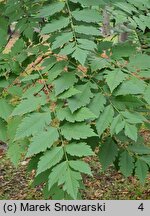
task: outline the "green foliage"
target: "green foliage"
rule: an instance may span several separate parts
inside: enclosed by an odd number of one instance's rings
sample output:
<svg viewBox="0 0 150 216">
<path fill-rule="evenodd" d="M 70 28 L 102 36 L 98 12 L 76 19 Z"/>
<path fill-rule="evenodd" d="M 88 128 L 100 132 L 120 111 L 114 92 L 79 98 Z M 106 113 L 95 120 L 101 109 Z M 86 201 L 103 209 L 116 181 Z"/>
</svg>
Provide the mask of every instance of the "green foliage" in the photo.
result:
<svg viewBox="0 0 150 216">
<path fill-rule="evenodd" d="M 38 164 L 37 173 L 37 175 L 46 170 L 52 167 L 61 161 L 62 158 L 64 153 L 63 152 L 63 148 L 61 147 L 53 147 L 55 148 L 51 148 L 53 149 L 51 150 L 46 151 L 44 155 L 40 158 L 40 160 Z"/>
<path fill-rule="evenodd" d="M 108 71 L 106 77 L 105 75 L 106 81 L 106 82 L 108 85 L 110 89 L 111 93 L 112 93 L 115 88 L 127 78 L 127 75 L 124 73 L 118 68 L 112 71 Z"/>
<path fill-rule="evenodd" d="M 97 136 L 97 135 L 90 126 L 91 125 L 87 125 L 83 123 L 73 123 L 75 124 L 69 123 L 65 123 L 67 124 L 64 124 L 61 128 L 62 135 L 68 140 L 74 139 L 77 140 L 82 139 L 80 138 L 84 139 L 88 137 Z"/>
<path fill-rule="evenodd" d="M 106 143 L 103 143 L 100 149 L 99 155 L 99 159 L 102 165 L 102 169 L 105 170 L 106 170 L 107 167 L 114 162 L 115 158 L 116 157 L 118 153 L 118 149 L 116 144 L 115 143 L 112 139 L 108 138 L 105 142 Z"/>
<path fill-rule="evenodd" d="M 94 153 L 90 147 L 91 146 L 89 146 L 85 143 L 72 143 L 66 146 L 66 152 L 71 155 L 74 156 L 82 157 L 85 156 L 89 156 L 94 155 Z"/>
<path fill-rule="evenodd" d="M 0 117 L 5 120 L 7 121 L 7 120 L 13 109 L 13 107 L 9 104 L 7 100 L 3 99 L 0 99 Z"/>
<path fill-rule="evenodd" d="M 90 100 L 91 97 L 92 99 L 93 95 L 91 91 L 89 83 L 86 83 L 86 84 L 75 86 L 79 91 L 80 91 L 82 92 L 68 99 L 68 105 L 72 113 L 78 109 L 79 108 L 83 106 L 87 106 L 85 105 L 89 104 Z"/>
<path fill-rule="evenodd" d="M 37 133 L 37 131 L 40 131 L 44 129 L 47 123 L 47 125 L 49 124 L 51 120 L 51 116 L 49 112 L 45 112 L 47 113 L 34 113 L 26 117 L 22 120 L 22 122 L 17 129 L 16 135 L 15 138 L 16 140 L 19 139 L 26 137 L 28 137 Z"/>
<path fill-rule="evenodd" d="M 150 59 L 149 54 L 147 30 L 149 26 L 149 11 L 150 5 L 148 0 L 130 1 L 111 1 L 87 0 L 43 1 L 37 0 L 35 4 L 28 0 L 24 1 L 9 0 L 0 4 L 0 122 L 0 140 L 8 143 L 8 155 L 16 167 L 23 158 L 31 158 L 29 165 L 29 171 L 36 170 L 35 185 L 46 183 L 43 191 L 47 198 L 76 199 L 80 197 L 79 193 L 83 183 L 81 174 L 92 175 L 89 165 L 83 161 L 83 157 L 95 155 L 94 148 L 99 149 L 98 157 L 103 171 L 113 164 L 126 176 L 135 175 L 143 184 L 148 173 L 150 165 L 150 150 L 140 138 L 139 132 L 143 124 L 148 127 L 149 121 L 150 87 L 149 82 Z M 12 24 L 19 37 L 9 49 L 7 45 L 8 41 L 7 30 L 9 24 Z M 102 30 L 104 26 L 103 7 L 110 15 L 110 36 L 104 38 Z M 118 42 L 118 36 L 126 31 L 130 37 L 123 43 Z"/>
<path fill-rule="evenodd" d="M 50 127 L 47 131 L 43 131 L 38 134 L 36 134 L 32 137 L 30 146 L 27 153 L 27 157 L 31 156 L 38 153 L 45 151 L 46 149 L 51 147 L 55 141 L 57 141 L 59 136 L 57 131 L 56 128 Z M 43 143 L 42 145 L 40 144 Z"/>
<path fill-rule="evenodd" d="M 83 107 L 81 108 L 73 113 L 72 114 L 69 108 L 63 108 L 59 109 L 57 113 L 57 117 L 62 121 L 66 119 L 67 121 L 72 122 L 76 122 L 74 121 L 81 122 L 85 120 L 91 119 L 92 118 L 96 118 L 96 114 L 95 116 L 87 107 Z"/>
<path fill-rule="evenodd" d="M 121 171 L 124 175 L 125 176 L 127 177 L 131 175 L 133 171 L 134 166 L 133 162 L 134 164 L 134 159 L 129 154 L 127 151 L 125 151 L 121 153 L 120 158 L 120 169 Z"/>
<path fill-rule="evenodd" d="M 101 136 L 104 131 L 109 125 L 112 121 L 114 114 L 114 110 L 112 106 L 110 104 L 109 107 L 108 105 L 102 114 L 100 114 L 100 115 L 96 122 L 96 128 L 98 132 L 99 136 Z"/>
<path fill-rule="evenodd" d="M 76 81 L 77 83 L 77 80 L 74 73 L 64 73 L 62 76 L 54 80 L 56 81 L 52 82 L 54 83 L 55 93 L 56 96 L 61 93 L 68 89 L 72 86 L 73 86 Z"/>
</svg>

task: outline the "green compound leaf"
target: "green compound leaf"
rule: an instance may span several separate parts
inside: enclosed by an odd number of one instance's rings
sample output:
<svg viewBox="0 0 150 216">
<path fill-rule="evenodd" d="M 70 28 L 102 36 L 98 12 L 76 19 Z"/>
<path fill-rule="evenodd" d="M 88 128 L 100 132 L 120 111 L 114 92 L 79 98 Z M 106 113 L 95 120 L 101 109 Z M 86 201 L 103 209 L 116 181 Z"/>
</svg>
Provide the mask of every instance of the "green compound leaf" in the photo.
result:
<svg viewBox="0 0 150 216">
<path fill-rule="evenodd" d="M 127 119 L 124 121 L 130 122 L 128 123 L 135 124 L 142 123 L 147 120 L 146 119 L 146 118 L 139 113 L 135 112 L 134 113 L 127 111 L 123 111 L 125 112 L 120 112 L 123 117 Z"/>
<path fill-rule="evenodd" d="M 104 106 L 106 103 L 106 98 L 100 93 L 96 93 L 98 94 L 95 94 L 94 98 L 93 98 L 88 106 L 91 111 L 98 117 L 99 117 L 101 111 L 102 112 L 104 110 Z"/>
<path fill-rule="evenodd" d="M 75 170 L 80 172 L 83 173 L 87 174 L 92 176 L 91 170 L 89 165 L 83 161 L 78 161 L 80 160 L 72 161 L 74 160 L 70 161 L 69 162 L 69 166 Z"/>
<path fill-rule="evenodd" d="M 16 107 L 13 111 L 11 115 L 11 116 L 22 115 L 28 113 L 29 113 L 36 110 L 41 106 L 46 104 L 46 97 L 47 96 L 43 95 L 39 97 L 30 96 L 29 98 L 22 100 L 20 104 L 16 106 Z"/>
<path fill-rule="evenodd" d="M 118 96 L 112 99 L 113 104 L 120 110 L 124 110 L 127 109 L 125 108 L 134 109 L 143 105 L 145 104 L 140 100 L 140 99 L 135 96 L 129 95 L 125 95 L 127 96 Z"/>
<path fill-rule="evenodd" d="M 73 10 L 72 15 L 76 20 L 80 21 L 83 21 L 89 23 L 97 23 L 101 21 L 102 19 L 102 17 L 98 11 L 93 9 L 94 10 L 90 9 L 82 9 L 84 10 L 74 11 Z"/>
<path fill-rule="evenodd" d="M 134 125 L 130 125 L 132 124 L 125 123 L 125 135 L 129 137 L 131 139 L 135 141 L 137 141 L 137 127 Z"/>
<path fill-rule="evenodd" d="M 72 54 L 75 50 L 76 49 L 75 44 L 75 42 L 71 42 L 73 41 L 69 42 L 60 50 L 59 54 L 62 55 L 68 55 Z"/>
<path fill-rule="evenodd" d="M 65 124 L 61 127 L 61 129 L 62 135 L 68 140 L 74 139 L 78 140 L 82 138 L 84 139 L 88 137 L 97 136 L 97 135 L 90 126 L 91 125 L 87 125 L 84 123 L 77 123 L 73 124 L 71 123 L 67 123 Z"/>
<path fill-rule="evenodd" d="M 134 78 L 131 79 L 123 82 L 122 84 L 116 92 L 115 95 L 125 95 L 132 94 L 134 95 L 139 94 L 143 94 L 145 90 L 146 85 L 144 81 L 142 80 L 140 80 L 134 77 Z"/>
<path fill-rule="evenodd" d="M 51 147 L 52 146 L 54 142 L 58 140 L 59 136 L 57 129 L 52 127 L 49 127 L 47 131 L 38 132 L 38 134 L 35 134 L 31 140 L 31 141 L 27 154 L 26 158 L 27 157 L 29 157 L 40 152 L 42 152 L 46 150 L 46 149 Z"/>
<path fill-rule="evenodd" d="M 51 46 L 52 50 L 56 49 L 60 47 L 66 43 L 68 43 L 68 41 L 70 41 L 73 37 L 73 36 L 72 32 L 66 32 L 68 33 L 63 33 L 59 36 L 56 37 L 54 42 L 52 44 L 52 48 Z"/>
<path fill-rule="evenodd" d="M 149 167 L 150 165 L 150 155 L 147 155 L 139 157 L 139 159 L 147 163 Z"/>
<path fill-rule="evenodd" d="M 118 154 L 118 148 L 114 141 L 110 138 L 108 138 L 105 142 L 105 144 L 104 142 L 100 148 L 100 151 L 98 155 L 99 157 L 100 162 L 102 166 L 102 169 L 103 171 L 107 169 L 109 165 L 111 165 L 114 161 L 116 157 Z"/>
<path fill-rule="evenodd" d="M 2 119 L 0 117 L 0 140 L 4 142 L 7 142 L 7 126 L 6 122 Z"/>
<path fill-rule="evenodd" d="M 22 95 L 23 100 L 25 98 L 31 98 L 29 97 L 34 96 L 34 94 L 36 94 L 42 90 L 44 86 L 43 84 L 34 84 L 36 85 L 32 86 L 25 91 Z"/>
<path fill-rule="evenodd" d="M 68 99 L 68 105 L 72 113 L 76 110 L 83 106 L 84 106 L 90 103 L 90 100 L 93 96 L 92 92 L 91 92 L 89 83 L 86 84 L 77 86 L 74 86 L 80 91 L 82 92 Z"/>
<path fill-rule="evenodd" d="M 83 39 L 77 39 L 78 44 L 80 48 L 86 50 L 93 51 L 97 49 L 97 47 L 95 43 L 96 42 L 91 41 L 93 40 Z"/>
<path fill-rule="evenodd" d="M 134 165 L 134 160 L 132 156 L 131 157 L 127 151 L 123 151 L 125 152 L 122 152 L 120 156 L 120 160 L 119 164 L 120 166 L 120 170 L 125 177 L 127 177 L 131 175 L 133 171 Z"/>
<path fill-rule="evenodd" d="M 19 164 L 20 160 L 21 160 L 23 155 L 25 155 L 27 147 L 28 147 L 28 141 L 26 140 L 20 140 L 22 141 L 18 141 L 14 142 L 10 141 L 9 142 L 8 148 L 7 155 L 10 159 L 14 166 L 17 167 Z"/>
<path fill-rule="evenodd" d="M 146 179 L 146 177 L 148 173 L 149 168 L 147 164 L 143 161 L 141 160 L 137 160 L 135 164 L 135 168 L 136 166 L 135 170 L 135 174 L 138 178 L 143 185 Z"/>
<path fill-rule="evenodd" d="M 118 68 L 116 69 L 115 69 L 112 71 L 108 71 L 106 77 L 105 75 L 106 81 L 106 82 L 108 85 L 110 89 L 111 93 L 112 93 L 115 88 L 121 83 L 125 80 L 126 80 L 127 76 L 128 75 L 124 73 Z"/>
<path fill-rule="evenodd" d="M 96 122 L 96 128 L 99 135 L 100 136 L 101 136 L 105 129 L 109 126 L 113 119 L 114 114 L 114 110 L 112 106 L 110 105 L 108 105 L 105 109 L 103 113 L 101 114 L 100 115 Z"/>
<path fill-rule="evenodd" d="M 47 112 L 43 113 L 35 113 L 31 114 L 23 119 L 21 123 L 17 129 L 16 136 L 15 135 L 15 140 L 30 136 L 31 135 L 33 135 L 42 131 L 46 125 L 50 124 L 51 120 L 51 117 L 50 112 Z"/>
<path fill-rule="evenodd" d="M 19 127 L 17 126 L 21 123 L 21 119 L 18 115 L 17 117 L 13 118 L 8 121 L 7 132 L 8 138 L 9 136 L 8 149 L 7 154 L 13 164 L 16 166 L 18 165 L 21 158 L 22 153 L 24 153 L 28 145 L 26 142 L 26 140 L 18 141 L 14 142 L 14 140 L 17 128 Z"/>
<path fill-rule="evenodd" d="M 69 108 L 63 108 L 65 109 L 61 108 L 61 109 L 57 111 L 57 115 L 58 119 L 62 121 L 66 119 L 67 121 L 71 122 L 75 122 L 75 121 L 79 122 L 89 119 L 95 119 L 96 117 L 88 108 L 84 107 L 81 108 L 73 113 L 72 114 Z"/>
<path fill-rule="evenodd" d="M 112 136 L 114 133 L 118 134 L 124 127 L 125 126 L 125 122 L 123 120 L 121 115 L 120 114 L 114 118 L 112 122 L 110 128 L 110 132 Z"/>
<path fill-rule="evenodd" d="M 58 96 L 60 100 L 61 99 L 66 99 L 71 97 L 79 93 L 81 93 L 81 91 L 80 91 L 74 87 L 71 87 L 71 88 L 67 90 Z"/>
<path fill-rule="evenodd" d="M 64 189 L 73 199 L 77 199 L 78 190 L 80 185 L 79 182 L 82 178 L 80 173 L 78 172 L 72 171 L 72 170 L 68 165 L 68 169 L 67 167 L 66 173 L 64 173 L 63 179 L 60 180 L 64 183 L 63 187 L 63 191 Z"/>
<path fill-rule="evenodd" d="M 36 17 L 38 17 L 38 18 L 51 16 L 58 12 L 59 12 L 64 8 L 65 4 L 64 2 L 55 2 L 57 3 L 53 3 L 48 6 L 48 5 L 44 7 L 41 9 Z"/>
<path fill-rule="evenodd" d="M 85 65 L 86 60 L 89 53 L 89 51 L 84 50 L 79 47 L 76 47 L 75 51 L 73 52 L 72 57 L 76 59 L 81 65 Z"/>
<path fill-rule="evenodd" d="M 48 184 L 49 190 L 51 189 L 53 185 L 59 181 L 59 179 L 61 179 L 64 174 L 64 172 L 65 174 L 68 167 L 68 162 L 66 161 L 63 162 L 55 166 L 52 170 L 49 176 L 49 179 Z"/>
<path fill-rule="evenodd" d="M 90 59 L 89 60 L 92 72 L 103 69 L 103 68 L 107 68 L 110 67 L 110 63 L 109 63 L 108 59 L 102 58 L 98 56 L 99 57 L 95 56 Z"/>
<path fill-rule="evenodd" d="M 89 35 L 99 36 L 100 35 L 100 31 L 98 30 L 99 29 L 92 26 L 88 26 L 80 25 L 81 26 L 76 26 L 75 28 L 75 32 L 82 34 Z"/>
<path fill-rule="evenodd" d="M 128 145 L 128 150 L 134 153 L 141 155 L 146 154 L 150 154 L 150 148 L 142 144 L 134 144 L 129 146 Z"/>
<path fill-rule="evenodd" d="M 61 74 L 62 71 L 63 73 L 65 66 L 68 64 L 64 61 L 59 61 L 61 62 L 58 62 L 52 67 L 48 70 L 48 83 L 51 84 L 54 80 L 55 79 Z"/>
<path fill-rule="evenodd" d="M 63 17 L 61 17 L 57 20 L 52 20 L 51 23 L 46 24 L 43 28 L 41 32 L 41 34 L 48 34 L 62 29 L 63 28 L 67 27 L 69 24 L 70 23 L 69 18 Z"/>
<path fill-rule="evenodd" d="M 146 54 L 142 54 L 144 53 L 140 54 L 139 52 L 139 54 L 132 56 L 131 55 L 130 61 L 128 65 L 129 70 L 133 70 L 134 68 L 134 70 L 139 69 L 146 69 L 150 68 L 150 56 Z"/>
<path fill-rule="evenodd" d="M 9 119 L 7 127 L 7 134 L 9 138 L 9 141 L 12 142 L 14 141 L 17 129 L 21 123 L 22 118 L 20 116 L 16 116 L 14 117 L 10 119 Z"/>
<path fill-rule="evenodd" d="M 54 84 L 55 94 L 56 96 L 68 89 L 74 85 L 75 82 L 76 84 L 77 80 L 75 76 L 75 73 L 69 73 L 65 72 L 67 73 L 62 74 L 62 76 L 57 78 L 53 83 Z"/>
<path fill-rule="evenodd" d="M 11 96 L 16 96 L 21 97 L 23 92 L 21 87 L 15 86 L 13 86 L 8 89 L 9 94 L 13 95 Z"/>
<path fill-rule="evenodd" d="M 147 86 L 144 92 L 144 99 L 150 106 L 150 86 Z"/>
<path fill-rule="evenodd" d="M 95 155 L 90 146 L 89 147 L 86 143 L 82 142 L 83 143 L 72 143 L 67 145 L 66 148 L 66 152 L 71 155 L 74 156 L 81 157 L 86 156 L 90 156 Z"/>
<path fill-rule="evenodd" d="M 7 100 L 3 99 L 0 99 L 0 117 L 6 121 L 8 120 L 8 118 L 10 115 L 13 109 L 13 107 L 9 104 Z"/>
<path fill-rule="evenodd" d="M 38 165 L 37 171 L 37 175 L 43 172 L 48 169 L 49 169 L 54 166 L 61 161 L 62 157 L 63 159 L 64 152 L 62 147 L 54 147 L 50 150 L 47 150 L 43 156 L 41 157 L 39 162 Z"/>
</svg>

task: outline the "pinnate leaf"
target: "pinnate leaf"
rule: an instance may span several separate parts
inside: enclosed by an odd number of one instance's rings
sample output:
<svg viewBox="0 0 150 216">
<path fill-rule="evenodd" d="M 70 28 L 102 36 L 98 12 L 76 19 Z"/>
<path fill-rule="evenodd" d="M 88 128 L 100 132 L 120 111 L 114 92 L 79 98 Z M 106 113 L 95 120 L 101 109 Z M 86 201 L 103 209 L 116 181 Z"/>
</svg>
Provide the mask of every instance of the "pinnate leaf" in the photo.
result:
<svg viewBox="0 0 150 216">
<path fill-rule="evenodd" d="M 91 111 L 98 117 L 100 115 L 100 111 L 101 113 L 104 109 L 104 105 L 106 104 L 106 98 L 100 93 L 96 93 L 94 97 L 91 101 L 89 105 L 88 106 Z"/>
<path fill-rule="evenodd" d="M 59 61 L 61 62 L 57 62 L 52 68 L 49 69 L 51 70 L 48 70 L 48 83 L 52 84 L 51 83 L 55 80 L 54 79 L 58 77 L 61 73 L 62 72 L 64 71 L 64 67 L 65 67 L 67 63 L 64 61 Z"/>
<path fill-rule="evenodd" d="M 144 99 L 150 106 L 150 86 L 147 86 L 144 92 Z"/>
<path fill-rule="evenodd" d="M 59 12 L 64 8 L 65 4 L 64 2 L 55 2 L 57 3 L 53 3 L 48 6 L 48 5 L 42 8 L 39 12 L 37 16 L 37 17 L 41 18 L 42 17 L 46 17 L 54 15 L 55 13 Z"/>
<path fill-rule="evenodd" d="M 0 117 L 6 121 L 8 120 L 8 118 L 10 115 L 13 109 L 12 105 L 9 104 L 7 100 L 4 99 L 0 99 Z"/>
<path fill-rule="evenodd" d="M 81 34 L 90 35 L 99 36 L 100 35 L 100 31 L 96 28 L 92 26 L 88 26 L 80 25 L 81 26 L 76 26 L 75 29 L 76 32 Z"/>
<path fill-rule="evenodd" d="M 78 172 L 72 171 L 72 170 L 68 165 L 67 171 L 66 169 L 66 173 L 64 173 L 63 180 L 62 178 L 64 184 L 63 187 L 63 188 L 73 199 L 77 199 L 77 195 L 80 184 L 79 186 L 79 180 L 81 180 L 81 174 Z"/>
<path fill-rule="evenodd" d="M 84 143 L 72 143 L 67 145 L 66 148 L 66 152 L 71 155 L 74 156 L 82 157 L 85 156 L 90 156 L 94 155 L 94 153 L 90 147 L 90 145 L 89 147 L 86 143 L 82 142 Z"/>
<path fill-rule="evenodd" d="M 69 123 L 65 123 L 67 124 L 64 124 L 61 128 L 62 135 L 68 140 L 74 139 L 78 140 L 82 138 L 84 139 L 88 137 L 97 136 L 97 135 L 90 126 L 91 125 L 87 125 L 84 123 L 73 123 L 75 124 Z"/>
<path fill-rule="evenodd" d="M 123 82 L 119 87 L 119 88 L 115 94 L 115 95 L 119 96 L 117 95 L 125 95 L 132 94 L 134 95 L 139 94 L 143 94 L 145 90 L 146 85 L 144 81 L 136 78 L 135 77 L 131 79 Z"/>
<path fill-rule="evenodd" d="M 135 144 L 128 146 L 128 150 L 137 154 L 141 155 L 146 154 L 150 154 L 150 148 L 149 147 L 142 144 Z"/>
<path fill-rule="evenodd" d="M 77 160 L 75 161 L 71 160 L 73 161 L 69 161 L 69 166 L 75 170 L 80 172 L 83 173 L 87 174 L 92 176 L 91 170 L 89 165 L 83 161 Z"/>
<path fill-rule="evenodd" d="M 47 96 L 43 95 L 39 97 L 30 96 L 29 98 L 22 100 L 20 104 L 16 106 L 16 107 L 13 111 L 11 115 L 12 116 L 21 115 L 32 112 L 33 111 L 34 111 L 41 106 L 46 104 L 46 97 Z"/>
<path fill-rule="evenodd" d="M 68 33 L 63 33 L 59 36 L 56 37 L 54 42 L 52 44 L 52 48 L 51 46 L 52 50 L 56 49 L 60 47 L 69 41 L 73 38 L 73 36 L 72 32 L 66 32 Z"/>
<path fill-rule="evenodd" d="M 68 26 L 70 21 L 69 22 L 69 18 L 64 17 L 60 17 L 58 20 L 52 20 L 51 23 L 46 24 L 43 28 L 41 32 L 41 34 L 47 34 L 60 30 L 65 27 Z"/>
<path fill-rule="evenodd" d="M 70 122 L 75 122 L 75 121 L 79 122 L 89 119 L 97 118 L 96 117 L 88 108 L 84 107 L 83 107 L 81 108 L 73 113 L 72 114 L 69 108 L 67 108 L 61 109 L 57 111 L 57 116 L 62 122 L 65 119 Z"/>
<path fill-rule="evenodd" d="M 41 132 L 41 130 L 43 130 L 45 126 L 49 124 L 51 121 L 51 117 L 50 112 L 47 112 L 43 113 L 35 113 L 31 114 L 23 119 L 21 123 L 17 129 L 16 135 L 15 138 L 16 140 L 19 139 L 30 136 L 31 135 L 33 135 L 37 133 Z"/>
<path fill-rule="evenodd" d="M 135 170 L 135 174 L 143 185 L 144 183 L 145 182 L 148 171 L 148 169 L 149 169 L 147 164 L 143 161 L 141 160 L 137 160 L 135 166 L 136 167 Z"/>
<path fill-rule="evenodd" d="M 88 9 L 85 9 L 81 10 L 77 11 L 77 10 L 72 12 L 72 16 L 77 20 L 79 21 L 83 21 L 89 23 L 96 23 L 100 22 L 102 18 L 99 12 L 98 11 L 93 9 L 94 10 Z"/>
<path fill-rule="evenodd" d="M 126 178 L 127 177 L 131 175 L 133 171 L 134 165 L 134 160 L 132 156 L 131 157 L 127 151 L 123 151 L 125 152 L 122 152 L 120 156 L 120 160 L 119 164 L 120 166 L 120 170 L 123 174 Z"/>
<path fill-rule="evenodd" d="M 86 61 L 87 57 L 89 53 L 90 52 L 85 50 L 81 49 L 78 45 L 72 55 L 72 57 L 73 57 L 82 65 L 84 65 Z"/>
<path fill-rule="evenodd" d="M 48 169 L 49 169 L 55 165 L 60 162 L 64 154 L 63 149 L 62 147 L 55 147 L 50 150 L 47 150 L 44 155 L 40 158 L 40 160 L 38 164 L 37 173 L 37 175 L 43 172 Z"/>
<path fill-rule="evenodd" d="M 4 142 L 7 142 L 7 126 L 6 122 L 2 119 L 0 117 L 0 140 Z"/>
<path fill-rule="evenodd" d="M 114 113 L 113 107 L 110 105 L 108 105 L 105 109 L 103 113 L 101 114 L 100 115 L 96 122 L 96 128 L 98 132 L 99 136 L 101 136 L 105 129 L 109 126 L 113 119 Z"/>
<path fill-rule="evenodd" d="M 90 104 L 90 100 L 93 96 L 92 92 L 91 92 L 89 83 L 86 84 L 77 86 L 75 87 L 80 91 L 82 92 L 68 99 L 68 105 L 72 113 L 79 108 L 88 104 L 89 102 Z"/>
<path fill-rule="evenodd" d="M 66 99 L 71 97 L 79 93 L 80 93 L 82 92 L 74 87 L 71 87 L 71 88 L 67 90 L 58 96 L 60 100 L 61 99 Z"/>
<path fill-rule="evenodd" d="M 111 135 L 115 134 L 114 133 L 118 134 L 124 127 L 125 124 L 123 120 L 122 121 L 122 117 L 120 114 L 116 116 L 113 120 L 111 124 L 110 131 Z"/>
<path fill-rule="evenodd" d="M 139 113 L 136 112 L 132 113 L 134 112 L 124 111 L 122 112 L 120 112 L 122 116 L 124 116 L 125 119 L 126 117 L 126 121 L 132 124 L 142 123 L 147 120 L 146 119 L 146 118 Z"/>
<path fill-rule="evenodd" d="M 137 127 L 134 125 L 126 123 L 125 126 L 125 135 L 129 137 L 131 139 L 135 141 L 137 141 Z"/>
<path fill-rule="evenodd" d="M 99 156 L 100 163 L 102 164 L 102 169 L 103 171 L 107 169 L 107 167 L 113 163 L 115 159 L 115 158 L 118 154 L 118 148 L 114 141 L 110 138 L 108 138 L 105 142 L 105 144 L 104 142 L 100 148 L 100 151 L 98 156 Z"/>
<path fill-rule="evenodd" d="M 106 77 L 105 75 L 106 81 L 106 82 L 108 85 L 110 89 L 111 93 L 112 93 L 115 88 L 127 78 L 127 75 L 124 73 L 118 68 L 116 69 L 115 69 L 112 71 L 108 71 Z"/>
<path fill-rule="evenodd" d="M 49 177 L 48 185 L 49 191 L 55 183 L 59 181 L 66 171 L 68 167 L 68 165 L 67 161 L 63 161 L 65 162 L 62 162 L 54 167 L 51 172 L 49 176 Z"/>
<path fill-rule="evenodd" d="M 74 73 L 69 73 L 65 72 L 67 73 L 63 73 L 61 77 L 58 77 L 58 78 L 54 80 L 53 85 L 54 83 L 55 93 L 56 96 L 61 93 L 68 89 L 72 86 L 73 86 L 76 81 L 77 83 L 77 80 Z"/>
<path fill-rule="evenodd" d="M 31 142 L 27 153 L 27 157 L 29 157 L 40 152 L 42 152 L 46 150 L 46 149 L 51 147 L 52 146 L 54 142 L 58 140 L 59 136 L 57 129 L 53 127 L 49 127 L 47 131 L 43 131 L 37 134 L 35 134 L 31 140 Z"/>
</svg>

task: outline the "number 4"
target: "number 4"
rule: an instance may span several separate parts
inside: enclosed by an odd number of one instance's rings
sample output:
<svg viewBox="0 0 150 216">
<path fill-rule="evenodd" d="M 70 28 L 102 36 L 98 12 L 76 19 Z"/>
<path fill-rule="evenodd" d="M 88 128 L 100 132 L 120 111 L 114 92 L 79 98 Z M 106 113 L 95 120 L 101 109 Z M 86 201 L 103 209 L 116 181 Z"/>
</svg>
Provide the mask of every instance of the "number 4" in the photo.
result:
<svg viewBox="0 0 150 216">
<path fill-rule="evenodd" d="M 144 209 L 143 203 L 141 203 L 138 208 L 139 210 L 143 211 Z"/>
</svg>

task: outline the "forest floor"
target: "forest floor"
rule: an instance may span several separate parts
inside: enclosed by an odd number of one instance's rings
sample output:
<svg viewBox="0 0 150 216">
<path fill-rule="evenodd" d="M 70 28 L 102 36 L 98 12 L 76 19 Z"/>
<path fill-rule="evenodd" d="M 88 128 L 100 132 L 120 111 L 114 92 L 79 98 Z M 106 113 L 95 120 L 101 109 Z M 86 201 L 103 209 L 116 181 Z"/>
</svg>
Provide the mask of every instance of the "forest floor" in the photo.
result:
<svg viewBox="0 0 150 216">
<path fill-rule="evenodd" d="M 150 199 L 150 175 L 148 176 L 144 185 L 141 185 L 139 181 L 134 177 L 124 178 L 122 174 L 114 170 L 113 166 L 110 166 L 105 173 L 102 173 L 100 165 L 97 158 L 86 158 L 86 160 L 90 165 L 93 172 L 93 177 L 84 176 L 83 179 L 84 179 L 85 189 L 82 193 L 83 199 L 94 200 L 98 199 L 99 200 L 125 200 L 123 199 L 131 200 L 135 199 L 136 200 Z M 42 192 L 42 186 L 38 186 L 34 188 L 32 186 L 33 178 L 33 174 L 27 174 L 26 170 L 27 168 L 27 163 L 23 161 L 17 169 L 13 167 L 13 166 L 4 153 L 0 154 L 0 199 L 3 200 L 5 199 L 8 200 L 16 199 L 14 200 L 39 200 L 44 199 Z M 142 133 L 145 139 L 146 143 L 150 144 L 150 131 L 144 130 Z"/>
</svg>

